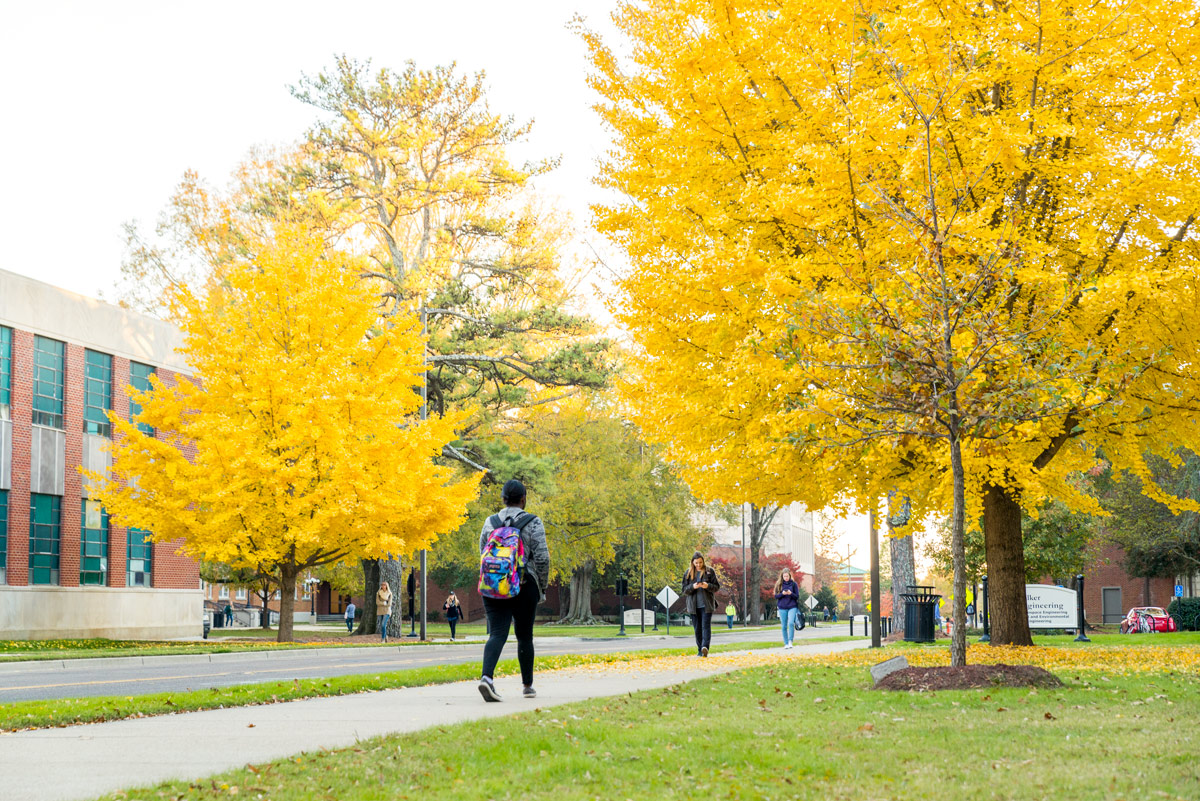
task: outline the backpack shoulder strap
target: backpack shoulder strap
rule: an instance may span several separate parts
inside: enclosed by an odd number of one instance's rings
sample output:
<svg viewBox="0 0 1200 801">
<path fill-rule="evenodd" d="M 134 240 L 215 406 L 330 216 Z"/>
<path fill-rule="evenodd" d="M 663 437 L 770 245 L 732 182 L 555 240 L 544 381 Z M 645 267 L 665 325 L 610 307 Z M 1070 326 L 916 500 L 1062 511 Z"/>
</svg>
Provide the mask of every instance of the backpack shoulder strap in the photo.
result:
<svg viewBox="0 0 1200 801">
<path fill-rule="evenodd" d="M 536 515 L 527 512 L 523 512 L 511 522 L 512 527 L 517 528 L 519 532 L 523 533 L 524 528 L 536 518 Z"/>
</svg>

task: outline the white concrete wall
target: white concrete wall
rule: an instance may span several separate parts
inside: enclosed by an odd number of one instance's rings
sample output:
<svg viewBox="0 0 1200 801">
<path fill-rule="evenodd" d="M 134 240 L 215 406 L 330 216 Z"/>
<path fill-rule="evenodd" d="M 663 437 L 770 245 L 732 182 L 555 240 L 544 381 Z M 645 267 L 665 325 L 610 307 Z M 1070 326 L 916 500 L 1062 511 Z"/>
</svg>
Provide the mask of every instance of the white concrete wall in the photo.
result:
<svg viewBox="0 0 1200 801">
<path fill-rule="evenodd" d="M 800 503 L 781 508 L 772 521 L 764 539 L 763 554 L 785 553 L 790 555 L 807 575 L 811 575 L 815 568 L 814 557 L 814 514 Z M 718 545 L 735 545 L 743 538 L 740 517 L 732 524 L 700 513 L 694 522 L 710 529 Z M 748 504 L 746 509 L 747 527 L 749 523 L 750 511 Z"/>
<path fill-rule="evenodd" d="M 0 269 L 0 324 L 16 328 L 179 372 L 191 373 L 184 359 L 177 351 L 183 344 L 181 332 L 169 323 L 98 300 L 79 295 L 30 278 Z"/>
<path fill-rule="evenodd" d="M 0 639 L 108 638 L 113 639 L 165 639 L 202 635 L 203 598 L 200 590 L 182 590 L 92 587 L 0 586 Z"/>
</svg>

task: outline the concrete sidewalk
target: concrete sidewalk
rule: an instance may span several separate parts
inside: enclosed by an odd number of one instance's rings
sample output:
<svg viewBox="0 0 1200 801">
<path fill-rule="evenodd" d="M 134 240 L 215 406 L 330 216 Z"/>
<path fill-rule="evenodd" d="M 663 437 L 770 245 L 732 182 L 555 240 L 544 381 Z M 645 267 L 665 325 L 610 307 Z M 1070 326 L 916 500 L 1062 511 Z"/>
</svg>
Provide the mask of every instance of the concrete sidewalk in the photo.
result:
<svg viewBox="0 0 1200 801">
<path fill-rule="evenodd" d="M 80 726 L 0 734 L 0 773 L 5 801 L 69 801 L 89 799 L 121 789 L 150 785 L 169 779 L 199 779 L 231 768 L 277 759 L 305 751 L 346 747 L 366 738 L 549 707 L 589 699 L 666 686 L 744 667 L 740 664 L 723 663 L 719 656 L 709 660 L 675 658 L 673 667 L 666 669 L 633 663 L 609 669 L 595 668 L 547 672 L 537 675 L 538 699 L 521 699 L 519 676 L 496 681 L 505 702 L 486 705 L 479 696 L 475 681 L 299 701 L 270 705 L 205 711 Z M 800 645 L 785 654 L 792 657 L 837 652 L 867 646 L 870 641 Z M 780 654 L 774 649 L 747 653 Z"/>
</svg>

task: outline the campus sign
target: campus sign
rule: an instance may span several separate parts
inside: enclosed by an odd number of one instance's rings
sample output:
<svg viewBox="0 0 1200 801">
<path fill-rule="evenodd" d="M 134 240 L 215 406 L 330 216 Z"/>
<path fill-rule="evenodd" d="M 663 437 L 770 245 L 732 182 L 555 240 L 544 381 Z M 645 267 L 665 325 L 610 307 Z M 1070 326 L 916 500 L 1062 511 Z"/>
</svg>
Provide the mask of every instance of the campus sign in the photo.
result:
<svg viewBox="0 0 1200 801">
<path fill-rule="evenodd" d="M 1058 586 L 1035 584 L 1026 584 L 1028 624 L 1031 629 L 1055 629 L 1074 628 L 1077 624 L 1077 594 L 1074 590 Z"/>
</svg>

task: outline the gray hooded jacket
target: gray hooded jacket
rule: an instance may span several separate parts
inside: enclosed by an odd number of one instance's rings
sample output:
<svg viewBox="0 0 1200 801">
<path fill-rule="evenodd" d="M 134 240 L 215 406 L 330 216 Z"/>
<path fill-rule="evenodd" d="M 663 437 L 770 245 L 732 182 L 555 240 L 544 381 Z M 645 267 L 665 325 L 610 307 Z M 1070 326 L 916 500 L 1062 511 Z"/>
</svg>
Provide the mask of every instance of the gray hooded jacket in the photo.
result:
<svg viewBox="0 0 1200 801">
<path fill-rule="evenodd" d="M 550 558 L 544 525 L 540 518 L 534 515 L 534 519 L 527 524 L 522 531 L 522 539 L 525 545 L 526 557 L 526 572 L 534 578 L 539 589 L 540 600 L 544 601 L 549 580 Z M 507 507 L 496 514 L 506 526 L 526 511 L 516 507 Z M 479 543 L 479 550 L 481 554 L 493 529 L 490 516 L 484 521 Z"/>
</svg>

